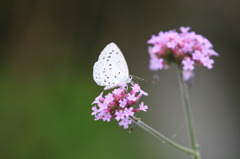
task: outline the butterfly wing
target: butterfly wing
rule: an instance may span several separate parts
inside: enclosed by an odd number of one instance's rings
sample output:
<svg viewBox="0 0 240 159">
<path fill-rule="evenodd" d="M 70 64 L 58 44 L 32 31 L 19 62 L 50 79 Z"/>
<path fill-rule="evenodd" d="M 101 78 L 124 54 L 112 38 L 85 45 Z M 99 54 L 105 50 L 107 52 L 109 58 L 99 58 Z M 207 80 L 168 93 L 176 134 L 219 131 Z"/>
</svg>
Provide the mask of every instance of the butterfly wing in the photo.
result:
<svg viewBox="0 0 240 159">
<path fill-rule="evenodd" d="M 109 61 L 111 62 L 113 61 L 117 63 L 121 67 L 123 72 L 128 76 L 129 76 L 129 73 L 128 66 L 122 52 L 121 51 L 116 44 L 112 42 L 113 43 L 108 44 L 103 50 L 100 54 L 98 60 L 99 61 L 105 61 L 109 63 Z"/>
<path fill-rule="evenodd" d="M 125 82 L 127 81 L 129 77 L 129 73 L 127 64 L 123 55 L 119 48 L 118 48 L 116 44 L 112 43 L 111 43 L 107 45 L 100 54 L 100 55 L 97 62 L 94 65 L 93 74 L 94 80 L 97 84 L 101 86 L 105 86 L 104 90 L 110 89 L 115 87 L 118 86 L 121 82 Z"/>
<path fill-rule="evenodd" d="M 105 86 L 104 90 L 110 89 L 115 87 L 119 85 L 120 83 L 125 81 L 126 78 L 127 80 L 126 74 L 123 73 L 121 67 L 119 67 L 118 63 L 114 62 L 108 63 L 104 63 L 101 61 L 97 61 L 94 65 L 94 69 L 93 76 L 96 83 L 101 86 Z"/>
<path fill-rule="evenodd" d="M 104 81 L 104 80 L 101 75 L 102 72 L 103 74 L 102 68 L 101 70 L 100 65 L 98 61 L 96 62 L 95 63 L 93 69 L 93 78 L 96 83 L 100 86 L 105 86 Z"/>
</svg>

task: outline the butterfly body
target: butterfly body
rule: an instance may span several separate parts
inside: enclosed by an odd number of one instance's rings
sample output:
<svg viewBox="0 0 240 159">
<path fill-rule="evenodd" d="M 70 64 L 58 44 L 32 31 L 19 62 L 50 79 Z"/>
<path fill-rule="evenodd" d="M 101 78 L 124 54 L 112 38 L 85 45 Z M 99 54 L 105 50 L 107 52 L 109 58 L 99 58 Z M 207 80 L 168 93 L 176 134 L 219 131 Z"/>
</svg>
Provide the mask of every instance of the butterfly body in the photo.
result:
<svg viewBox="0 0 240 159">
<path fill-rule="evenodd" d="M 100 86 L 105 86 L 103 90 L 107 90 L 118 86 L 122 84 L 123 83 L 127 83 L 131 82 L 132 76 L 129 75 L 129 72 L 127 64 L 125 59 L 121 51 L 117 46 L 116 44 L 112 42 L 105 47 L 100 54 L 97 62 L 95 62 L 93 69 L 93 78 L 96 83 Z"/>
</svg>

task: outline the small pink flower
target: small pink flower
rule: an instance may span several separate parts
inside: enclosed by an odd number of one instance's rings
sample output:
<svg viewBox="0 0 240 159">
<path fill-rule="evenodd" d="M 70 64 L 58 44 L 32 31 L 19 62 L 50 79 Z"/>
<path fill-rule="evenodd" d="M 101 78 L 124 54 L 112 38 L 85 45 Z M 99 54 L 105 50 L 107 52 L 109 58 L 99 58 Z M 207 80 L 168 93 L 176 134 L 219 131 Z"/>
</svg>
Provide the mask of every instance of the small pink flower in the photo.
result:
<svg viewBox="0 0 240 159">
<path fill-rule="evenodd" d="M 96 116 L 95 114 L 95 119 L 93 120 L 99 120 L 103 118 L 98 114 Z"/>
<path fill-rule="evenodd" d="M 123 119 L 119 122 L 119 126 L 123 126 L 125 128 L 123 129 L 127 129 L 129 124 L 133 123 L 132 122 L 131 119 L 130 121 L 128 117 L 127 117 Z"/>
<path fill-rule="evenodd" d="M 139 104 L 139 109 L 146 112 L 148 108 L 148 106 L 146 104 L 145 106 L 143 102 L 141 102 L 140 106 Z"/>
<path fill-rule="evenodd" d="M 208 57 L 206 57 L 201 60 L 204 66 L 208 68 L 208 69 L 212 69 L 213 68 L 212 64 L 213 66 L 214 61 Z"/>
<path fill-rule="evenodd" d="M 103 121 L 107 121 L 110 122 L 111 117 L 110 113 L 105 113 L 103 117 L 102 116 Z"/>
<path fill-rule="evenodd" d="M 196 50 L 192 55 L 193 60 L 202 60 L 204 57 L 204 55 L 198 50 Z"/>
<path fill-rule="evenodd" d="M 115 119 L 118 121 L 121 119 L 123 119 L 125 114 L 122 110 L 118 111 L 114 114 L 116 115 Z"/>
<path fill-rule="evenodd" d="M 144 90 L 140 90 L 140 94 L 146 96 L 148 96 L 148 93 L 143 91 Z"/>
<path fill-rule="evenodd" d="M 125 107 L 127 103 L 127 99 L 123 99 L 125 100 L 120 100 L 119 102 L 119 106 L 123 108 Z"/>
<path fill-rule="evenodd" d="M 210 56 L 219 56 L 219 54 L 213 50 L 208 50 L 209 57 Z"/>
<path fill-rule="evenodd" d="M 136 101 L 137 99 L 137 97 L 135 97 L 135 94 L 129 94 L 128 92 L 128 97 L 126 98 L 130 101 Z"/>
<path fill-rule="evenodd" d="M 120 95 L 121 94 L 123 90 L 120 88 L 116 89 L 114 89 L 113 93 L 117 95 Z"/>
<path fill-rule="evenodd" d="M 161 45 L 155 44 L 157 45 L 153 45 L 155 46 L 149 48 L 152 53 L 156 53 L 160 51 L 161 49 Z"/>
<path fill-rule="evenodd" d="M 133 116 L 134 115 L 133 108 L 134 107 L 129 107 L 131 108 L 125 108 L 124 113 L 126 117 Z"/>
<path fill-rule="evenodd" d="M 183 33 L 187 33 L 190 29 L 190 27 L 182 27 L 184 26 L 180 27 L 180 31 Z"/>
<path fill-rule="evenodd" d="M 194 60 L 193 62 L 190 58 L 187 58 L 182 61 L 183 66 L 183 70 L 187 71 L 188 70 L 193 70 L 194 68 L 193 64 L 194 66 Z"/>
<path fill-rule="evenodd" d="M 132 87 L 132 90 L 135 92 L 139 92 L 140 90 L 140 86 L 138 84 L 134 84 Z"/>
<path fill-rule="evenodd" d="M 101 94 L 97 97 L 95 99 L 92 104 L 96 104 L 99 103 L 99 102 L 104 100 L 104 98 L 102 96 L 103 92 L 101 92 Z"/>
<path fill-rule="evenodd" d="M 149 45 L 150 44 L 154 44 L 159 42 L 159 37 L 154 35 L 153 34 L 150 40 L 148 40 Z"/>
<path fill-rule="evenodd" d="M 93 106 L 92 108 L 93 112 L 92 111 L 91 115 L 96 115 L 99 111 L 96 106 Z"/>
<path fill-rule="evenodd" d="M 113 94 L 109 93 L 109 94 L 105 96 L 105 101 L 103 102 L 107 103 L 111 103 L 112 102 L 114 98 L 113 99 Z"/>
<path fill-rule="evenodd" d="M 177 44 L 176 42 L 172 40 L 172 41 L 167 42 L 166 44 L 168 48 L 174 48 L 178 45 Z"/>
<path fill-rule="evenodd" d="M 102 103 L 98 103 L 99 109 L 99 110 L 103 110 L 107 109 L 108 105 L 108 103 L 104 103 L 106 102 Z"/>
<path fill-rule="evenodd" d="M 182 50 L 186 53 L 192 52 L 193 48 L 193 44 L 191 43 L 185 43 L 182 48 Z"/>
<path fill-rule="evenodd" d="M 164 60 L 162 58 L 158 59 L 157 57 L 152 57 L 150 60 L 150 66 L 149 66 L 151 70 L 156 70 L 154 71 L 158 70 L 162 70 L 164 67 Z"/>
</svg>

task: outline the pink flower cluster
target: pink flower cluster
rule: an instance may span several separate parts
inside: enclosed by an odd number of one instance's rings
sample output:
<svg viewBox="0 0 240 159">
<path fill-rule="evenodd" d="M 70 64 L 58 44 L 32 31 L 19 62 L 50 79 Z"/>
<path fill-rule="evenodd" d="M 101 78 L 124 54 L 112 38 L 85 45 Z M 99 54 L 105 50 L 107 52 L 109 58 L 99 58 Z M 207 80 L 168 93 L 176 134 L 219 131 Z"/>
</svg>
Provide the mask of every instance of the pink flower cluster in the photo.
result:
<svg viewBox="0 0 240 159">
<path fill-rule="evenodd" d="M 218 54 L 212 49 L 213 45 L 211 44 L 209 40 L 201 35 L 199 35 L 194 32 L 190 32 L 190 27 L 180 27 L 180 33 L 176 32 L 175 30 L 171 30 L 166 32 L 160 32 L 157 36 L 153 35 L 149 41 L 148 39 L 148 44 L 153 44 L 149 48 L 150 60 L 150 64 L 149 68 L 155 71 L 165 69 L 172 63 L 176 63 L 183 68 L 184 71 L 194 71 L 195 64 L 199 64 L 212 70 L 214 61 L 210 56 L 218 56 Z"/>
<path fill-rule="evenodd" d="M 146 111 L 148 108 L 147 104 L 146 106 L 142 101 L 138 108 L 134 109 L 134 105 L 138 103 L 138 101 L 141 97 L 143 95 L 147 96 L 148 94 L 142 90 L 138 84 L 132 84 L 131 89 L 132 89 L 128 94 L 127 89 L 124 85 L 119 88 L 114 89 L 111 93 L 108 94 L 103 97 L 103 92 L 97 97 L 95 99 L 93 103 L 91 103 L 95 105 L 92 108 L 92 114 L 95 118 L 95 120 L 99 120 L 101 119 L 108 122 L 113 118 L 118 121 L 120 127 L 121 126 L 122 126 L 126 129 L 129 127 L 127 126 L 133 122 L 129 119 L 129 117 L 134 115 L 135 112 L 142 111 Z"/>
</svg>

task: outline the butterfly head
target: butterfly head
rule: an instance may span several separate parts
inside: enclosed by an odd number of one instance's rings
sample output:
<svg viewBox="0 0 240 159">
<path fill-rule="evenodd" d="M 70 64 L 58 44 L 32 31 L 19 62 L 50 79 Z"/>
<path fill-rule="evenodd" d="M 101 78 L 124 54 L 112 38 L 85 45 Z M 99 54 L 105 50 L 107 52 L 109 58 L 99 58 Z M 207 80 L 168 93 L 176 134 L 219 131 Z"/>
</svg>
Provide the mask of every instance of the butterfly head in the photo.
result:
<svg viewBox="0 0 240 159">
<path fill-rule="evenodd" d="M 131 75 L 129 75 L 126 81 L 126 83 L 128 83 L 132 82 L 133 76 Z"/>
</svg>

